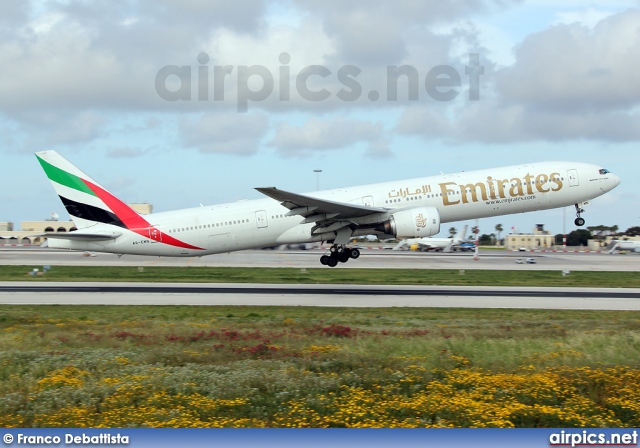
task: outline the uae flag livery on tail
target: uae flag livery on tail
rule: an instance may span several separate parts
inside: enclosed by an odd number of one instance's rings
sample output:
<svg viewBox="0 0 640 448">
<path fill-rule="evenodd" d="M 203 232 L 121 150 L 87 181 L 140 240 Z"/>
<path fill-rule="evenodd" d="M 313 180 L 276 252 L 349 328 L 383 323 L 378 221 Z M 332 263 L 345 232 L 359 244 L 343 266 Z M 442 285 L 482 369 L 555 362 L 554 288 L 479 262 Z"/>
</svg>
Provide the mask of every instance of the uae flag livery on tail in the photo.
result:
<svg viewBox="0 0 640 448">
<path fill-rule="evenodd" d="M 87 175 L 54 151 L 44 151 L 36 153 L 37 158 L 79 231 L 78 237 L 84 234 L 91 235 L 85 232 L 98 224 L 110 225 L 131 231 L 146 238 L 169 245 L 188 249 L 203 250 L 198 247 L 181 241 L 154 228 L 148 221 L 129 206 L 108 191 Z M 69 239 L 81 239 L 73 237 L 69 235 Z M 98 235 L 92 235 L 93 239 L 97 239 Z"/>
</svg>

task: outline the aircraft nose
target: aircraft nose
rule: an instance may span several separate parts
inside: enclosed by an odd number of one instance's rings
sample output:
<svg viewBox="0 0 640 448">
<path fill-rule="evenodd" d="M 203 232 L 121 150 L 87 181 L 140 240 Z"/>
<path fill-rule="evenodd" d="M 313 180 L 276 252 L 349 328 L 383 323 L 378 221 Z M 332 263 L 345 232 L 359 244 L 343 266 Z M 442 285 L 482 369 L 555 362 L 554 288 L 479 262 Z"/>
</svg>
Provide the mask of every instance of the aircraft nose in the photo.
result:
<svg viewBox="0 0 640 448">
<path fill-rule="evenodd" d="M 618 175 L 613 174 L 612 183 L 612 189 L 616 187 L 620 184 L 621 180 Z"/>
</svg>

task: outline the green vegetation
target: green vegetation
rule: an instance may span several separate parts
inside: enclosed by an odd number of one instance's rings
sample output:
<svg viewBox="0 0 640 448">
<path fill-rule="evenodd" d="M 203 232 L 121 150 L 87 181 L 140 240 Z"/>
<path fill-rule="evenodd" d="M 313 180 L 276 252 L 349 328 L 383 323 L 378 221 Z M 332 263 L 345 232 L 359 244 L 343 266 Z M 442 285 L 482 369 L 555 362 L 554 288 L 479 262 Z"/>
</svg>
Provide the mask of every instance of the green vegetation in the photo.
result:
<svg viewBox="0 0 640 448">
<path fill-rule="evenodd" d="M 585 229 L 577 229 L 572 231 L 566 235 L 567 241 L 567 246 L 588 246 L 589 239 L 594 239 L 590 231 Z M 555 234 L 555 241 L 556 245 L 562 245 L 563 241 L 563 234 Z"/>
<path fill-rule="evenodd" d="M 600 272 L 574 271 L 564 278 L 559 270 L 550 271 L 530 270 L 525 271 L 471 270 L 461 271 L 457 269 L 343 269 L 315 268 L 308 269 L 290 268 L 263 268 L 173 267 L 145 267 L 141 273 L 137 267 L 120 266 L 116 267 L 92 267 L 56 266 L 44 275 L 30 276 L 33 266 L 0 266 L 0 281 L 116 281 L 139 282 L 213 282 L 317 284 L 374 284 L 459 285 L 516 286 L 537 286 L 541 287 L 562 286 L 593 287 L 619 287 L 623 288 L 640 287 L 640 272 Z"/>
<path fill-rule="evenodd" d="M 127 427 L 131 426 L 202 427 L 461 426 L 640 427 L 640 312 L 601 311 L 426 309 L 407 308 L 369 309 L 296 307 L 169 306 L 0 306 L 0 427 Z"/>
</svg>

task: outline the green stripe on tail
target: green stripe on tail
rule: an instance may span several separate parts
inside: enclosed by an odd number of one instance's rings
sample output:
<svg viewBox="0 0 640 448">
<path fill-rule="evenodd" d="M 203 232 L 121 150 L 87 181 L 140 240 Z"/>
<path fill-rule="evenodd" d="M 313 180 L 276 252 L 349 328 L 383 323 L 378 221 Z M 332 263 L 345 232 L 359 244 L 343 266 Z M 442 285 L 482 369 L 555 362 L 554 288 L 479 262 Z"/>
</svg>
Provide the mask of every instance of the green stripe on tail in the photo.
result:
<svg viewBox="0 0 640 448">
<path fill-rule="evenodd" d="M 36 155 L 37 158 L 44 170 L 50 180 L 65 186 L 93 196 L 97 195 L 85 184 L 81 178 L 65 171 L 47 162 L 38 156 Z"/>
</svg>

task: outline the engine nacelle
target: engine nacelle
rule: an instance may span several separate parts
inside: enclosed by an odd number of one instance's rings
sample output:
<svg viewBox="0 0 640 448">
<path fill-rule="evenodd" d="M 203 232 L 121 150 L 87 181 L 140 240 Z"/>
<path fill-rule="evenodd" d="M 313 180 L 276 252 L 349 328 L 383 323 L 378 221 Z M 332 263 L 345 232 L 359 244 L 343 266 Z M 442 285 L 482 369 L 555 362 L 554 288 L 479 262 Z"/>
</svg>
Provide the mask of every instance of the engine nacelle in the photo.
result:
<svg viewBox="0 0 640 448">
<path fill-rule="evenodd" d="M 399 239 L 428 237 L 439 233 L 440 229 L 440 218 L 438 210 L 434 207 L 419 207 L 397 212 L 392 214 L 389 220 L 383 223 L 375 229 L 389 235 L 392 235 Z"/>
</svg>

